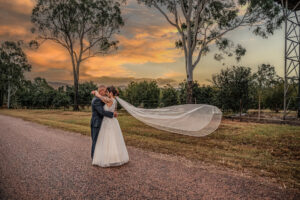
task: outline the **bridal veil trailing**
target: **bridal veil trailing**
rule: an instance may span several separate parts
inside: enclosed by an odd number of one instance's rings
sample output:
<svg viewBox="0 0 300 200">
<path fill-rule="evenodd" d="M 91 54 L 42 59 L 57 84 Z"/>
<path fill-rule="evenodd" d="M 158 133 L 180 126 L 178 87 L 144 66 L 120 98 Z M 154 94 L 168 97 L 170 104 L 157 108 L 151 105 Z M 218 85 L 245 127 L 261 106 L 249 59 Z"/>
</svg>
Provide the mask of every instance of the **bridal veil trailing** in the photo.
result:
<svg viewBox="0 0 300 200">
<path fill-rule="evenodd" d="M 128 111 L 132 116 L 148 125 L 158 129 L 180 134 L 198 137 L 205 136 L 215 131 L 218 127 L 221 121 L 222 117 L 222 112 L 216 107 L 211 105 L 201 104 L 188 104 L 171 106 L 162 108 L 152 109 L 147 109 L 139 108 L 135 107 L 117 96 L 118 101 L 124 109 Z"/>
</svg>

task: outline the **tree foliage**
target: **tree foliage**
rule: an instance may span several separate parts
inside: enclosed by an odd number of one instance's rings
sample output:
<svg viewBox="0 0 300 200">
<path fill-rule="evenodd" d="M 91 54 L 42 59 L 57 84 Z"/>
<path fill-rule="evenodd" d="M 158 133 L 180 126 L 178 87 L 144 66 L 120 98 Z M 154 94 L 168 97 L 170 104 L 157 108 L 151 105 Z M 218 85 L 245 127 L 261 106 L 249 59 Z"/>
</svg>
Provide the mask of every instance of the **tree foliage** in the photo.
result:
<svg viewBox="0 0 300 200">
<path fill-rule="evenodd" d="M 57 89 L 55 89 L 51 86 L 48 83 L 44 78 L 37 77 L 32 81 L 26 80 L 22 81 L 22 83 L 18 89 L 16 93 L 15 104 L 16 107 L 37 108 L 48 108 L 46 109 L 55 108 L 69 108 L 72 104 L 71 100 L 74 96 L 73 86 L 62 86 Z M 92 98 L 91 91 L 96 89 L 98 87 L 92 82 L 85 82 L 79 85 L 79 102 L 81 107 L 90 106 Z"/>
<path fill-rule="evenodd" d="M 214 87 L 207 85 L 200 86 L 200 84 L 196 81 L 194 81 L 193 84 L 192 88 L 193 90 L 193 95 L 192 97 L 194 101 L 193 103 L 204 104 L 216 105 L 215 98 L 216 90 Z M 179 84 L 179 100 L 181 104 L 184 104 L 186 102 L 187 90 L 187 83 L 184 81 Z"/>
<path fill-rule="evenodd" d="M 223 70 L 218 74 L 212 75 L 212 82 L 214 86 L 218 89 L 216 98 L 219 106 L 224 110 L 231 110 L 235 112 L 244 110 L 248 109 L 251 104 L 251 100 L 250 93 L 251 87 L 253 87 L 253 76 L 251 73 L 251 69 L 247 67 L 238 66 L 233 66 L 233 68 L 228 68 Z"/>
<path fill-rule="evenodd" d="M 6 41 L 1 44 L 0 51 L 0 105 L 2 105 L 4 96 L 8 97 L 7 98 L 7 106 L 10 107 L 10 101 L 11 97 L 15 92 L 17 88 L 22 82 L 24 78 L 24 73 L 25 71 L 29 71 L 31 70 L 31 66 L 28 62 L 26 55 L 23 51 L 21 47 L 22 42 Z"/>
<path fill-rule="evenodd" d="M 263 100 L 265 107 L 266 107 L 274 111 L 279 112 L 279 110 L 283 108 L 283 104 L 284 88 L 284 83 L 285 82 L 281 81 L 277 83 L 272 87 L 265 91 L 265 97 Z"/>
<path fill-rule="evenodd" d="M 79 94 L 78 99 L 78 103 L 81 107 L 88 106 L 91 104 L 91 100 L 93 97 L 93 95 L 91 93 L 92 90 L 96 90 L 98 86 L 91 81 L 89 82 L 85 82 L 81 84 L 79 84 L 79 88 L 78 92 Z M 74 86 L 67 86 L 66 88 L 66 92 L 68 96 L 72 99 L 74 96 Z"/>
<path fill-rule="evenodd" d="M 259 66 L 257 71 L 254 75 L 255 85 L 258 98 L 258 110 L 259 108 L 258 114 L 258 118 L 260 118 L 261 108 L 261 102 L 263 102 L 263 98 L 264 98 L 267 91 L 277 83 L 278 83 L 279 78 L 276 74 L 274 66 L 272 66 L 268 64 L 263 64 Z"/>
<path fill-rule="evenodd" d="M 170 85 L 168 85 L 163 88 L 162 89 L 162 95 L 161 102 L 165 108 L 167 106 L 177 105 L 179 102 L 178 93 L 176 89 Z"/>
<path fill-rule="evenodd" d="M 125 94 L 126 100 L 133 105 L 148 108 L 153 108 L 158 107 L 160 99 L 160 89 L 159 89 L 157 84 L 155 81 L 151 81 L 147 82 L 148 81 L 145 81 L 141 82 L 131 82 L 125 90 L 124 92 Z"/>
</svg>

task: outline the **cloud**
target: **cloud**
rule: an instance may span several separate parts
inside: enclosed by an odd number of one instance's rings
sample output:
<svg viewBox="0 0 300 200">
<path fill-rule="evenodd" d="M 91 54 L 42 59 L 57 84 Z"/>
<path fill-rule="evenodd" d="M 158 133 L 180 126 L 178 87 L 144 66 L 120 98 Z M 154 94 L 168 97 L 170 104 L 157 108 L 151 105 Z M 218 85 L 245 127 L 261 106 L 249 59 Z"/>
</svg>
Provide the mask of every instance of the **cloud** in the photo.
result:
<svg viewBox="0 0 300 200">
<path fill-rule="evenodd" d="M 178 50 L 174 49 L 174 43 L 167 38 L 162 38 L 162 36 L 166 31 L 162 28 L 161 34 L 159 33 L 154 34 L 148 33 L 143 33 L 138 30 L 133 38 L 128 38 L 124 36 L 118 36 L 117 38 L 120 42 L 120 49 L 114 54 L 101 57 L 92 58 L 84 63 L 85 69 L 85 73 L 92 77 L 101 76 L 118 76 L 121 74 L 124 76 L 139 76 L 133 71 L 128 71 L 123 67 L 127 64 L 134 64 L 157 63 L 170 63 L 175 62 L 177 58 L 181 56 L 178 52 Z"/>
<path fill-rule="evenodd" d="M 169 37 L 163 38 L 163 35 L 156 33 L 158 36 L 154 34 L 148 33 L 140 33 L 138 31 L 134 38 L 130 39 L 123 36 L 119 36 L 118 39 L 120 40 L 121 50 L 119 53 L 119 56 L 126 58 L 127 61 L 134 64 L 142 64 L 147 62 L 160 63 L 166 63 L 175 62 L 175 59 L 181 56 L 178 51 L 175 47 L 174 41 Z"/>
<path fill-rule="evenodd" d="M 0 40 L 30 40 L 33 36 L 30 31 L 32 24 L 31 26 L 30 18 L 31 12 L 34 5 L 32 1 L 28 0 L 20 0 L 10 1 L 0 0 Z"/>
<path fill-rule="evenodd" d="M 6 25 L 0 25 L 0 36 L 9 37 L 19 37 L 23 38 L 24 36 L 28 34 L 28 30 L 25 27 L 21 26 L 14 26 L 14 27 Z"/>
<path fill-rule="evenodd" d="M 118 76 L 122 75 L 123 76 L 127 76 L 134 75 L 134 73 L 126 71 L 122 66 L 123 65 L 125 61 L 121 59 L 116 55 L 111 55 L 113 56 L 98 57 L 90 59 L 83 63 L 84 69 L 84 74 L 89 76 L 91 77 L 110 76 Z"/>
<path fill-rule="evenodd" d="M 116 38 L 120 41 L 120 47 L 118 51 L 110 55 L 94 57 L 89 59 L 81 64 L 80 75 L 81 79 L 88 79 L 103 76 L 138 76 L 137 72 L 129 70 L 123 67 L 128 64 L 162 63 L 172 63 L 176 62 L 176 58 L 182 57 L 178 50 L 174 48 L 174 31 L 168 27 L 162 27 L 158 30 L 151 26 L 148 33 L 140 29 L 134 29 L 134 37 L 130 38 L 120 35 Z M 47 71 L 49 68 L 54 69 L 64 69 L 67 71 L 72 72 L 70 57 L 65 48 L 53 42 L 48 41 L 43 43 L 38 50 L 27 50 L 26 53 L 30 62 L 36 70 L 33 71 L 42 73 L 54 74 Z"/>
<path fill-rule="evenodd" d="M 34 66 L 32 67 L 39 66 L 40 66 L 40 71 L 44 71 L 44 69 L 49 68 L 63 69 L 67 67 L 71 66 L 71 62 L 69 54 L 68 54 L 66 49 L 65 49 L 61 46 L 53 42 L 48 41 L 44 43 L 43 43 L 38 50 L 30 50 L 26 51 L 26 53 L 28 57 L 29 62 Z"/>
<path fill-rule="evenodd" d="M 174 79 L 178 80 L 182 80 L 182 77 L 186 76 L 185 75 L 185 74 L 179 72 L 173 71 L 169 72 L 168 72 L 162 75 L 162 78 Z"/>
<path fill-rule="evenodd" d="M 0 0 L 0 9 L 7 10 L 9 10 L 11 12 L 28 15 L 29 14 L 31 14 L 32 8 L 33 8 L 35 3 L 34 2 L 33 0 L 13 0 L 15 1 Z"/>
</svg>

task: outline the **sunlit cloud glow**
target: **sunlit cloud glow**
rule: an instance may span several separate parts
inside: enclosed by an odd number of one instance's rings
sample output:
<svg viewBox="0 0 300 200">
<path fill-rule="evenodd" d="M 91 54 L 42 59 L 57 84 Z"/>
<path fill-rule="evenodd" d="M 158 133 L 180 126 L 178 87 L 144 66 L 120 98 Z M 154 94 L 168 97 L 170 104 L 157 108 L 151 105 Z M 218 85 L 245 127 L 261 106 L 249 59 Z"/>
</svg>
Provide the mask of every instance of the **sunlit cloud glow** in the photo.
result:
<svg viewBox="0 0 300 200">
<path fill-rule="evenodd" d="M 175 41 L 180 39 L 176 29 L 170 25 L 160 13 L 153 8 L 149 8 L 141 4 L 137 4 L 136 0 L 130 0 L 122 9 L 125 22 L 125 26 L 121 29 L 121 33 L 113 37 L 119 41 L 119 46 L 118 50 L 110 55 L 100 56 L 94 57 L 82 63 L 80 70 L 80 80 L 94 80 L 101 77 L 110 77 L 115 80 L 119 77 L 126 80 L 130 77 L 137 79 L 148 78 L 157 78 L 172 79 L 179 82 L 185 78 L 184 54 L 182 50 L 175 48 Z M 220 69 L 233 65 L 242 65 L 251 67 L 255 72 L 257 65 L 264 63 L 269 63 L 274 65 L 281 76 L 282 74 L 282 63 L 283 47 L 282 36 L 280 31 L 268 40 L 264 40 L 254 36 L 246 27 L 228 34 L 227 36 L 236 43 L 240 43 L 247 48 L 247 53 L 240 63 L 236 63 L 235 59 L 228 60 L 227 64 L 223 66 L 222 63 L 214 61 L 213 56 L 216 53 L 214 49 L 203 58 L 195 70 L 195 79 L 201 82 L 207 82 L 211 75 L 220 71 Z M 72 81 L 72 68 L 70 56 L 65 48 L 53 42 L 47 41 L 41 45 L 39 49 L 35 50 L 25 49 L 29 62 L 32 66 L 32 71 L 28 77 L 33 78 L 36 76 L 41 76 L 52 81 Z M 32 25 L 30 21 L 30 17 L 32 9 L 35 4 L 35 0 L 18 0 L 10 1 L 0 0 L 0 40 L 23 40 L 28 41 L 37 37 L 30 32 Z M 246 12 L 243 8 L 240 14 Z"/>
</svg>

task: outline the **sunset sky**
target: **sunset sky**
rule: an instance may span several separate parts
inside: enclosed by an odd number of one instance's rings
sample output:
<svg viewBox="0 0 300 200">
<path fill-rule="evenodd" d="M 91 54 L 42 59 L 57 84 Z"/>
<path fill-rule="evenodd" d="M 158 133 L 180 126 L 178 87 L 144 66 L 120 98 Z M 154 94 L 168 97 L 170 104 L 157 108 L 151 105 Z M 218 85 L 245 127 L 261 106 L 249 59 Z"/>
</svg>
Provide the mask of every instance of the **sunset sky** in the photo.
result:
<svg viewBox="0 0 300 200">
<path fill-rule="evenodd" d="M 81 80 L 104 80 L 100 78 L 104 76 L 106 81 L 110 79 L 115 80 L 129 80 L 148 78 L 158 79 L 158 78 L 174 80 L 178 82 L 185 78 L 184 55 L 182 51 L 175 48 L 175 41 L 177 37 L 176 30 L 166 22 L 162 15 L 153 8 L 148 8 L 142 5 L 136 3 L 136 0 L 129 0 L 127 4 L 122 7 L 122 12 L 125 22 L 125 26 L 121 29 L 121 33 L 115 37 L 120 41 L 120 48 L 116 53 L 103 57 L 100 56 L 89 60 L 83 63 L 80 70 Z M 217 73 L 223 68 L 229 67 L 233 65 L 241 65 L 249 67 L 256 71 L 258 65 L 264 63 L 274 65 L 278 74 L 283 77 L 283 50 L 284 45 L 283 34 L 283 30 L 277 30 L 274 35 L 265 40 L 253 35 L 249 29 L 244 27 L 228 34 L 227 37 L 235 42 L 243 45 L 247 50 L 246 56 L 238 63 L 233 59 L 225 59 L 225 66 L 220 62 L 214 60 L 213 56 L 216 51 L 212 50 L 208 55 L 201 60 L 194 72 L 194 79 L 204 84 L 208 84 L 207 79 L 210 79 L 212 74 Z M 52 42 L 46 42 L 37 51 L 29 50 L 25 50 L 29 61 L 32 66 L 32 70 L 26 77 L 31 79 L 38 76 L 45 78 L 49 81 L 62 82 L 70 82 L 72 79 L 72 70 L 69 56 L 65 49 Z M 31 12 L 35 2 L 34 0 L 0 0 L 0 41 L 13 40 L 29 40 L 35 37 L 30 31 L 33 26 L 30 21 Z"/>
</svg>

